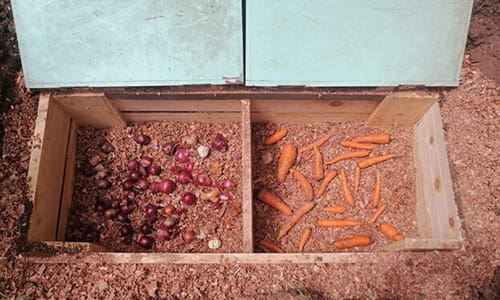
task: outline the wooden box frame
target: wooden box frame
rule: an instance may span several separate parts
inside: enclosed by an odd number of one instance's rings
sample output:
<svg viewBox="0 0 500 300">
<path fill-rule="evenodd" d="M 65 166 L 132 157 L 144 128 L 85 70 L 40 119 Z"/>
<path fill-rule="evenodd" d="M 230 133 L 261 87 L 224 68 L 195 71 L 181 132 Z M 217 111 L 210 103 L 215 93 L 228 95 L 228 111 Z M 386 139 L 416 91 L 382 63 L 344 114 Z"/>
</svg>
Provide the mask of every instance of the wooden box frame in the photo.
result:
<svg viewBox="0 0 500 300">
<path fill-rule="evenodd" d="M 438 103 L 436 94 L 423 91 L 324 91 L 316 89 L 233 89 L 217 91 L 202 88 L 191 91 L 182 87 L 166 92 L 143 92 L 137 93 L 121 90 L 112 90 L 105 92 L 79 92 L 41 94 L 35 128 L 29 171 L 30 196 L 33 206 L 28 234 L 28 241 L 43 241 L 54 247 L 79 247 L 84 250 L 83 256 L 61 255 L 50 257 L 30 257 L 33 262 L 55 263 L 76 262 L 152 263 L 332 263 L 376 260 L 381 255 L 398 251 L 449 250 L 462 248 L 461 227 L 453 192 Z M 219 122 L 241 121 L 242 126 L 243 202 L 243 253 L 126 253 L 108 252 L 96 244 L 63 242 L 72 199 L 76 150 L 76 127 L 82 125 L 90 125 L 99 128 L 114 126 L 125 126 L 127 121 L 140 122 L 150 120 L 165 120 Z M 414 153 L 416 172 L 417 227 L 419 238 L 410 238 L 390 244 L 370 253 L 288 253 L 284 254 L 254 253 L 251 148 L 251 123 L 262 121 L 301 123 L 329 121 L 365 121 L 374 126 L 394 125 L 414 127 Z"/>
</svg>

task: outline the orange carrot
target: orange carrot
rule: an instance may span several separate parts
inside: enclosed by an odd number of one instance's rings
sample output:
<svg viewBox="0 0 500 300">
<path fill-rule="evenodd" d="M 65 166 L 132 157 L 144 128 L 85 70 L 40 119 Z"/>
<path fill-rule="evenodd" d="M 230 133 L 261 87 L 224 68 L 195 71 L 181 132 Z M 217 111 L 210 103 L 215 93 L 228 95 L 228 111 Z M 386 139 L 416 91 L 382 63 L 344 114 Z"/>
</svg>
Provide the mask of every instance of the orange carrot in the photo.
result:
<svg viewBox="0 0 500 300">
<path fill-rule="evenodd" d="M 387 237 L 396 241 L 399 241 L 404 239 L 404 236 L 392 225 L 386 222 L 384 222 L 379 225 L 379 230 Z"/>
<path fill-rule="evenodd" d="M 362 143 L 386 144 L 390 143 L 391 138 L 389 133 L 377 133 L 379 134 L 374 134 L 356 137 L 352 140 L 353 142 Z"/>
<path fill-rule="evenodd" d="M 355 167 L 354 178 L 354 183 L 355 187 L 354 190 L 356 194 L 358 194 L 357 193 L 360 183 L 361 169 L 357 166 Z"/>
<path fill-rule="evenodd" d="M 318 226 L 327 227 L 352 227 L 362 225 L 363 223 L 358 221 L 343 219 L 325 219 L 321 220 L 317 221 Z"/>
<path fill-rule="evenodd" d="M 312 150 L 316 145 L 316 147 L 320 147 L 322 145 L 326 142 L 327 142 L 330 137 L 330 135 L 329 134 L 321 137 L 312 143 L 299 149 L 299 152 L 306 152 Z"/>
<path fill-rule="evenodd" d="M 373 206 L 376 207 L 378 206 L 381 198 L 381 185 L 380 172 L 377 170 L 376 180 L 375 187 L 373 195 L 372 202 Z"/>
<path fill-rule="evenodd" d="M 272 207 L 278 210 L 284 214 L 290 217 L 293 213 L 292 209 L 278 197 L 265 188 L 264 188 L 258 192 L 257 197 L 259 200 Z"/>
<path fill-rule="evenodd" d="M 288 129 L 286 128 L 282 128 L 266 138 L 264 142 L 265 145 L 269 145 L 277 143 L 280 140 L 285 137 L 288 133 Z"/>
<path fill-rule="evenodd" d="M 369 236 L 365 235 L 349 235 L 345 238 L 340 240 L 335 241 L 334 244 L 337 249 L 343 249 L 362 246 L 368 246 L 371 242 L 371 240 Z"/>
<path fill-rule="evenodd" d="M 325 176 L 322 182 L 321 182 L 317 192 L 316 195 L 318 197 L 325 193 L 327 188 L 330 183 L 337 175 L 336 171 L 332 170 L 330 170 Z"/>
<path fill-rule="evenodd" d="M 288 173 L 290 168 L 291 168 L 295 161 L 297 156 L 297 150 L 296 146 L 292 143 L 288 143 L 284 145 L 283 145 L 281 149 L 281 153 L 279 158 L 277 172 L 277 178 L 279 182 L 284 182 Z"/>
<path fill-rule="evenodd" d="M 374 224 L 380 216 L 386 209 L 388 205 L 386 204 L 388 203 L 385 203 L 379 207 L 376 211 L 372 217 L 369 221 L 368 223 Z"/>
<path fill-rule="evenodd" d="M 294 169 L 290 169 L 290 173 L 291 172 L 293 177 L 298 181 L 305 195 L 305 199 L 306 201 L 310 201 L 314 199 L 314 193 L 312 185 L 302 173 Z"/>
<path fill-rule="evenodd" d="M 295 211 L 291 217 L 289 219 L 280 229 L 277 239 L 279 239 L 286 235 L 296 224 L 300 219 L 314 208 L 316 204 L 315 202 L 309 201 L 311 202 L 307 202 L 303 205 L 297 209 Z"/>
<path fill-rule="evenodd" d="M 359 150 L 361 151 L 348 152 L 341 154 L 334 158 L 326 162 L 327 165 L 335 163 L 339 161 L 348 159 L 355 158 L 365 157 L 369 155 L 370 151 L 368 150 Z"/>
<path fill-rule="evenodd" d="M 346 175 L 344 169 L 341 169 L 341 174 L 342 186 L 345 197 L 349 205 L 354 205 L 354 199 L 352 194 L 349 188 Z"/>
<path fill-rule="evenodd" d="M 337 205 L 335 206 L 325 207 L 323 210 L 327 212 L 338 213 L 340 214 L 345 212 L 346 211 L 346 207 L 342 205 Z"/>
<path fill-rule="evenodd" d="M 368 158 L 358 162 L 358 166 L 362 169 L 372 166 L 379 163 L 393 158 L 397 156 L 396 154 L 386 154 L 388 155 L 377 156 Z"/>
<path fill-rule="evenodd" d="M 361 143 L 353 142 L 354 141 L 343 140 L 345 141 L 341 141 L 340 143 L 342 146 L 357 149 L 368 150 L 372 150 L 375 148 L 371 145 L 369 145 Z"/>
<path fill-rule="evenodd" d="M 303 252 L 304 248 L 310 237 L 312 232 L 312 228 L 308 227 L 304 229 L 301 235 L 299 242 L 299 252 Z"/>
<path fill-rule="evenodd" d="M 316 145 L 313 149 L 314 153 L 314 164 L 313 175 L 313 179 L 317 181 L 321 180 L 324 176 L 323 159 L 321 152 L 319 151 L 317 146 Z"/>
<path fill-rule="evenodd" d="M 259 246 L 268 251 L 278 253 L 285 253 L 285 252 L 282 248 L 271 242 L 267 240 L 263 240 L 259 241 Z"/>
</svg>

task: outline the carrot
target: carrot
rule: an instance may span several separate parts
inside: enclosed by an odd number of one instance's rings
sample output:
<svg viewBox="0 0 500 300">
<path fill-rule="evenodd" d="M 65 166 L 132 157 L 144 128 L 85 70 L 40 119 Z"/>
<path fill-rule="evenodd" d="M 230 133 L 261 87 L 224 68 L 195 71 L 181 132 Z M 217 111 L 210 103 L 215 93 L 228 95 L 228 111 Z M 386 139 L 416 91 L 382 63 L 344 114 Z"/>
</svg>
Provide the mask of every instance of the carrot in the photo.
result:
<svg viewBox="0 0 500 300">
<path fill-rule="evenodd" d="M 334 158 L 326 162 L 327 165 L 335 163 L 339 161 L 348 159 L 355 158 L 365 157 L 369 155 L 370 151 L 368 150 L 359 150 L 361 151 L 348 152 L 341 154 Z"/>
<path fill-rule="evenodd" d="M 284 145 L 283 145 L 281 149 L 281 153 L 279 158 L 277 171 L 277 175 L 276 175 L 279 182 L 284 182 L 288 173 L 290 168 L 291 168 L 295 161 L 297 157 L 297 150 L 296 146 L 292 143 L 288 143 Z"/>
<path fill-rule="evenodd" d="M 345 212 L 346 211 L 346 207 L 342 205 L 337 205 L 335 206 L 325 207 L 323 210 L 327 212 L 338 213 L 340 214 Z"/>
<path fill-rule="evenodd" d="M 389 204 L 385 203 L 379 207 L 376 211 L 372 217 L 369 221 L 368 223 L 374 224 L 376 221 L 380 216 L 386 209 L 388 205 Z"/>
<path fill-rule="evenodd" d="M 258 192 L 257 197 L 259 200 L 272 207 L 278 210 L 284 214 L 290 217 L 293 213 L 292 209 L 278 197 L 265 188 L 263 188 Z"/>
<path fill-rule="evenodd" d="M 404 239 L 404 236 L 392 225 L 386 222 L 384 222 L 379 225 L 379 230 L 387 237 L 396 241 L 399 241 Z"/>
<path fill-rule="evenodd" d="M 310 201 L 314 199 L 314 193 L 312 185 L 302 173 L 294 169 L 290 169 L 290 173 L 291 172 L 293 177 L 298 181 L 305 195 L 305 199 L 306 201 Z"/>
<path fill-rule="evenodd" d="M 376 133 L 378 134 L 373 134 L 362 136 L 356 137 L 352 140 L 353 142 L 362 143 L 386 144 L 390 143 L 391 138 L 389 133 Z"/>
<path fill-rule="evenodd" d="M 354 141 L 343 140 L 345 141 L 341 141 L 340 143 L 342 146 L 352 148 L 366 150 L 372 150 L 375 148 L 371 145 L 369 145 L 361 143 L 353 142 Z"/>
<path fill-rule="evenodd" d="M 312 202 L 307 202 L 303 205 L 297 209 L 295 211 L 291 217 L 289 219 L 280 229 L 277 239 L 279 239 L 286 235 L 296 224 L 301 218 L 309 212 L 315 207 L 316 203 Z"/>
<path fill-rule="evenodd" d="M 345 197 L 349 205 L 354 205 L 354 199 L 352 194 L 349 188 L 346 175 L 344 169 L 341 169 L 341 174 L 342 186 Z"/>
<path fill-rule="evenodd" d="M 379 163 L 393 158 L 397 156 L 396 154 L 386 154 L 388 155 L 377 156 L 368 158 L 358 162 L 358 166 L 362 169 L 372 166 Z"/>
<path fill-rule="evenodd" d="M 310 237 L 312 232 L 312 228 L 308 227 L 306 227 L 302 232 L 299 242 L 299 252 L 303 252 L 304 248 Z"/>
<path fill-rule="evenodd" d="M 319 151 L 317 146 L 316 145 L 313 149 L 314 153 L 314 164 L 313 175 L 313 179 L 317 181 L 321 180 L 324 176 L 323 159 L 321 152 Z"/>
<path fill-rule="evenodd" d="M 376 207 L 378 206 L 381 198 L 381 184 L 380 173 L 377 169 L 377 175 L 376 180 L 375 187 L 373 195 L 372 202 L 373 206 Z"/>
<path fill-rule="evenodd" d="M 351 227 L 358 226 L 364 224 L 361 222 L 352 220 L 344 219 L 324 219 L 322 220 L 318 220 L 317 223 L 318 226 L 327 227 Z"/>
<path fill-rule="evenodd" d="M 325 176 L 322 182 L 321 182 L 317 192 L 316 195 L 318 197 L 325 193 L 327 188 L 330 183 L 337 175 L 336 171 L 332 170 L 330 170 Z"/>
<path fill-rule="evenodd" d="M 358 194 L 357 193 L 360 183 L 361 169 L 357 166 L 355 167 L 354 178 L 354 183 L 355 187 L 354 190 L 356 194 Z"/>
<path fill-rule="evenodd" d="M 315 147 L 319 147 L 325 143 L 326 142 L 327 142 L 330 137 L 330 135 L 329 134 L 321 137 L 312 143 L 299 149 L 299 152 L 306 152 L 311 150 Z"/>
<path fill-rule="evenodd" d="M 371 242 L 371 240 L 369 236 L 365 235 L 349 235 L 345 238 L 340 240 L 335 241 L 334 244 L 337 249 L 343 249 L 362 246 L 368 246 Z"/>
<path fill-rule="evenodd" d="M 277 143 L 280 140 L 285 137 L 288 133 L 288 129 L 286 128 L 282 128 L 266 138 L 264 142 L 265 145 L 269 145 Z"/>
<path fill-rule="evenodd" d="M 285 253 L 285 252 L 282 248 L 271 242 L 267 240 L 263 240 L 259 241 L 259 246 L 268 251 L 278 253 Z"/>
</svg>

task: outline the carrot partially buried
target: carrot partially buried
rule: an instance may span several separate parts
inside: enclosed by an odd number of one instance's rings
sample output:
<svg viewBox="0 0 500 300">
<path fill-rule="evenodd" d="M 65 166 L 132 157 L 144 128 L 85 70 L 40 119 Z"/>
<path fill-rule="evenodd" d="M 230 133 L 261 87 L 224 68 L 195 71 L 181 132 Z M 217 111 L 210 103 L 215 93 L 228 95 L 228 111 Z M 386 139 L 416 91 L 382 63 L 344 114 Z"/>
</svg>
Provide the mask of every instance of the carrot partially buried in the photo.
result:
<svg viewBox="0 0 500 300">
<path fill-rule="evenodd" d="M 296 146 L 292 143 L 286 143 L 286 144 L 282 146 L 280 155 L 278 163 L 277 174 L 277 180 L 280 182 L 284 182 L 289 171 L 289 170 L 293 165 L 297 157 L 297 150 Z"/>
<path fill-rule="evenodd" d="M 345 219 L 323 219 L 317 221 L 317 225 L 323 227 L 350 227 L 359 226 L 363 224 L 363 223 L 358 221 Z"/>
<path fill-rule="evenodd" d="M 312 228 L 308 227 L 306 227 L 302 232 L 299 242 L 299 252 L 303 252 L 304 248 L 310 237 L 312 232 Z"/>
<path fill-rule="evenodd" d="M 389 133 L 378 133 L 376 134 L 372 134 L 363 136 L 359 136 L 352 139 L 353 142 L 362 143 L 386 144 L 390 143 L 391 138 Z"/>
<path fill-rule="evenodd" d="M 378 208 L 372 217 L 369 221 L 368 223 L 374 224 L 380 216 L 386 209 L 388 205 L 387 204 L 386 202 L 379 207 Z"/>
<path fill-rule="evenodd" d="M 314 157 L 313 179 L 317 181 L 321 180 L 324 176 L 324 172 L 323 159 L 322 155 L 317 146 L 316 145 L 313 149 Z"/>
<path fill-rule="evenodd" d="M 343 249 L 357 247 L 363 246 L 367 246 L 371 243 L 371 239 L 369 236 L 365 235 L 348 235 L 343 239 L 335 241 L 334 244 L 337 249 Z"/>
<path fill-rule="evenodd" d="M 260 240 L 259 242 L 259 246 L 268 251 L 278 253 L 285 253 L 285 252 L 282 248 L 271 242 L 267 240 Z"/>
<path fill-rule="evenodd" d="M 385 155 L 372 157 L 362 160 L 359 163 L 358 161 L 358 166 L 362 169 L 372 166 L 379 163 L 393 158 L 398 156 L 395 154 L 389 154 Z"/>
<path fill-rule="evenodd" d="M 328 164 L 333 164 L 339 161 L 354 158 L 359 158 L 368 156 L 370 152 L 370 150 L 361 150 L 359 151 L 347 152 L 339 155 L 332 159 L 326 162 L 325 164 L 330 165 Z"/>
<path fill-rule="evenodd" d="M 279 239 L 286 235 L 296 224 L 301 218 L 309 212 L 315 207 L 316 203 L 312 202 L 307 202 L 303 205 L 297 209 L 295 211 L 292 216 L 289 217 L 289 219 L 280 229 L 277 239 Z"/>
<path fill-rule="evenodd" d="M 288 134 L 288 130 L 287 128 L 283 128 L 281 129 L 280 129 L 271 135 L 269 136 L 264 140 L 264 144 L 267 145 L 275 144 L 276 143 L 283 138 Z"/>
<path fill-rule="evenodd" d="M 372 203 L 374 207 L 378 207 L 381 197 L 381 178 L 380 173 L 377 169 L 375 188 L 373 194 Z"/>
<path fill-rule="evenodd" d="M 326 142 L 327 142 L 330 137 L 330 135 L 324 135 L 312 143 L 299 149 L 299 152 L 306 152 L 311 150 L 315 148 L 313 147 L 318 147 L 318 148 Z"/>
<path fill-rule="evenodd" d="M 321 182 L 317 192 L 316 195 L 318 197 L 325 193 L 331 181 L 337 176 L 337 172 L 333 170 L 330 170 L 325 176 L 323 180 Z"/>
<path fill-rule="evenodd" d="M 346 200 L 350 206 L 354 205 L 354 199 L 352 194 L 349 188 L 346 175 L 344 169 L 341 169 L 341 173 L 342 187 Z"/>
<path fill-rule="evenodd" d="M 302 173 L 294 169 L 290 169 L 290 173 L 291 172 L 293 177 L 298 181 L 300 186 L 304 193 L 306 201 L 310 201 L 314 199 L 314 193 L 312 185 Z"/>
<path fill-rule="evenodd" d="M 356 149 L 368 150 L 372 150 L 375 148 L 371 145 L 360 143 L 355 142 L 351 141 L 345 140 L 340 142 L 340 143 L 342 146 Z"/>
<path fill-rule="evenodd" d="M 404 236 L 392 225 L 386 222 L 384 222 L 379 225 L 379 230 L 387 237 L 396 241 L 399 241 L 404 239 Z"/>
<path fill-rule="evenodd" d="M 354 172 L 354 191 L 357 195 L 357 193 L 360 183 L 361 173 L 361 169 L 357 166 L 356 165 Z"/>
<path fill-rule="evenodd" d="M 284 214 L 290 216 L 294 213 L 293 212 L 291 208 L 278 197 L 265 188 L 263 188 L 258 192 L 257 197 L 259 200 L 272 207 L 278 210 Z"/>
<path fill-rule="evenodd" d="M 327 212 L 336 213 L 342 214 L 343 213 L 346 211 L 346 207 L 342 205 L 335 205 L 337 206 L 333 206 L 325 207 L 323 210 Z"/>
</svg>

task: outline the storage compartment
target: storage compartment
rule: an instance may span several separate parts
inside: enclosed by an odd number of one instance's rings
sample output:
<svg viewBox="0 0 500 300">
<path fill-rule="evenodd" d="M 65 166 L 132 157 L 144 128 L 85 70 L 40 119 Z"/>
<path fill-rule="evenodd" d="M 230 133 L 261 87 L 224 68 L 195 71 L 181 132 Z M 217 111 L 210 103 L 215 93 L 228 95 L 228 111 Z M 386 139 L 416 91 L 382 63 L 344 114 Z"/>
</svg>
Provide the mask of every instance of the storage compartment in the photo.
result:
<svg viewBox="0 0 500 300">
<path fill-rule="evenodd" d="M 286 89 L 266 90 L 241 88 L 231 89 L 178 88 L 162 92 L 144 92 L 111 91 L 107 93 L 59 94 L 41 96 L 30 169 L 33 209 L 28 237 L 32 241 L 44 241 L 59 247 L 82 246 L 88 250 L 82 260 L 92 261 L 98 258 L 108 262 L 121 263 L 221 263 L 225 262 L 268 263 L 290 262 L 299 263 L 326 262 L 345 262 L 376 259 L 380 251 L 395 251 L 456 249 L 461 247 L 460 223 L 455 205 L 436 95 L 420 91 L 335 91 L 312 89 Z M 238 122 L 241 126 L 241 178 L 235 178 L 241 192 L 241 249 L 221 249 L 219 253 L 123 253 L 109 252 L 92 244 L 63 242 L 75 186 L 75 168 L 78 126 L 105 128 L 110 132 L 122 132 L 127 122 L 200 122 L 208 124 Z M 266 134 L 285 123 L 290 125 L 289 139 L 301 146 L 330 131 L 335 134 L 323 150 L 327 159 L 341 151 L 338 141 L 365 133 L 389 131 L 395 140 L 387 146 L 377 146 L 377 153 L 395 152 L 402 157 L 363 171 L 360 192 L 363 200 L 358 200 L 360 205 L 354 213 L 363 221 L 372 214 L 374 208 L 360 203 L 370 203 L 375 169 L 380 169 L 382 176 L 382 195 L 390 206 L 382 217 L 397 226 L 407 238 L 397 242 L 392 242 L 379 235 L 373 245 L 365 249 L 333 253 L 332 241 L 345 232 L 332 229 L 321 229 L 322 236 L 306 247 L 306 253 L 294 253 L 300 229 L 307 223 L 313 226 L 318 216 L 325 216 L 324 212 L 314 212 L 305 223 L 303 219 L 284 239 L 285 254 L 262 253 L 255 243 L 264 238 L 272 239 L 286 217 L 271 214 L 264 217 L 272 223 L 262 222 L 262 214 L 271 212 L 255 199 L 253 192 L 264 184 L 261 180 L 251 181 L 263 175 L 270 176 L 274 167 L 263 167 L 257 156 L 262 153 L 261 140 Z M 315 209 L 321 209 L 324 205 L 344 203 L 338 177 Z M 280 193 L 300 195 L 297 184 L 288 176 L 287 182 L 280 189 Z M 310 157 L 304 154 L 298 168 L 309 176 Z M 400 172 L 405 174 L 395 188 L 387 186 Z M 349 180 L 352 185 L 352 162 L 347 162 Z M 53 258 L 35 257 L 33 261 L 49 261 Z M 280 144 L 267 147 L 276 153 Z M 325 129 L 325 123 L 334 123 L 333 127 Z M 269 230 L 261 229 L 263 225 L 274 227 Z M 68 262 L 75 261 L 71 256 L 65 256 Z M 295 199 L 292 206 L 298 205 L 301 200 Z M 203 252 L 218 252 L 206 248 Z M 402 185 L 413 185 L 407 188 Z"/>
</svg>

